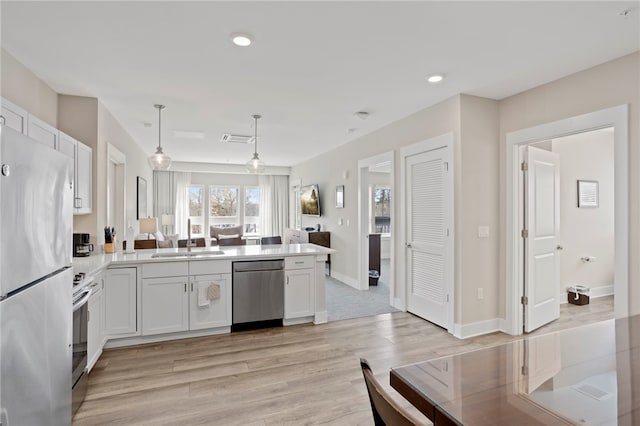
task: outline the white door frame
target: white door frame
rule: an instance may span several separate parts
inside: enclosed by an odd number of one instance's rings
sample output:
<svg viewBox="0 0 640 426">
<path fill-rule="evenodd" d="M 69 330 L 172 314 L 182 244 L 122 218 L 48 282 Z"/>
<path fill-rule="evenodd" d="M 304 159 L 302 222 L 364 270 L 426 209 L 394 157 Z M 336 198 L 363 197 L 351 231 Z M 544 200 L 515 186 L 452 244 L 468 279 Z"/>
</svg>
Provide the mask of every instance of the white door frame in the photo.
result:
<svg viewBox="0 0 640 426">
<path fill-rule="evenodd" d="M 419 153 L 445 147 L 454 159 L 454 136 L 452 132 L 432 138 L 401 148 L 400 153 L 400 224 L 399 232 L 395 232 L 394 238 L 399 248 L 396 264 L 400 265 L 398 281 L 405 284 L 399 286 L 394 307 L 406 311 L 408 304 L 407 299 L 409 293 L 406 266 L 407 259 L 406 255 L 407 215 L 406 203 L 407 199 L 406 176 L 406 158 Z M 454 161 L 449 161 L 449 169 L 446 175 L 446 188 L 450 192 L 449 202 L 445 209 L 445 220 L 450 230 L 448 247 L 446 255 L 448 262 L 446 262 L 445 279 L 447 286 L 446 291 L 449 298 L 447 310 L 447 329 L 449 333 L 454 334 L 454 307 L 456 303 L 454 266 L 455 260 L 455 231 L 454 176 L 455 172 Z"/>
<path fill-rule="evenodd" d="M 358 161 L 358 216 L 359 220 L 358 235 L 358 258 L 360 261 L 358 271 L 358 282 L 360 290 L 369 290 L 368 263 L 368 249 L 365 250 L 368 241 L 367 237 L 369 233 L 369 208 L 370 202 L 368 194 L 369 192 L 369 182 L 366 175 L 370 167 L 388 163 L 390 164 L 390 184 L 392 197 L 390 204 L 391 218 L 390 261 L 389 280 L 390 298 L 389 302 L 392 307 L 395 295 L 394 276 L 394 263 L 395 258 L 394 243 L 397 234 L 395 226 L 396 221 L 394 212 L 395 186 L 395 168 L 394 164 L 395 158 L 394 151 L 390 151 Z"/>
<path fill-rule="evenodd" d="M 628 199 L 629 180 L 628 133 L 628 104 L 605 109 L 512 132 L 506 134 L 506 285 L 505 310 L 506 314 L 504 332 L 516 335 L 523 334 L 523 315 L 520 301 L 523 294 L 523 245 L 520 233 L 523 228 L 523 203 L 519 196 L 523 183 L 522 174 L 520 170 L 520 151 L 519 147 L 541 141 L 608 127 L 614 127 L 615 207 L 615 242 L 614 309 L 616 318 L 627 317 L 629 312 L 628 255 L 628 238 L 629 222 Z"/>
<path fill-rule="evenodd" d="M 112 189 L 115 191 L 116 207 L 116 213 L 118 217 L 110 224 L 121 230 L 120 231 L 124 240 L 126 228 L 131 224 L 127 223 L 126 212 L 126 155 L 119 150 L 111 143 L 107 143 L 107 203 L 109 203 L 109 194 Z M 115 187 L 110 189 L 110 180 L 108 175 L 111 173 L 110 163 L 115 164 L 115 170 L 116 176 L 114 177 Z M 107 205 L 107 216 L 109 215 L 110 207 L 111 206 Z"/>
</svg>

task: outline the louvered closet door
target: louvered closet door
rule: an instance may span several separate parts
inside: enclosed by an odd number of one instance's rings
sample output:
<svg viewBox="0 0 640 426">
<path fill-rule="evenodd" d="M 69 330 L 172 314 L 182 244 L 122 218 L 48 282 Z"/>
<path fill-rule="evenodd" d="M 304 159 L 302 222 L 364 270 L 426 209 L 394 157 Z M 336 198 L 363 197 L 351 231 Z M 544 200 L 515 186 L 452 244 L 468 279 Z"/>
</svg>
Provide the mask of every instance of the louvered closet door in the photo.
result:
<svg viewBox="0 0 640 426">
<path fill-rule="evenodd" d="M 407 237 L 406 249 L 408 290 L 408 311 L 447 329 L 447 285 L 446 280 L 447 262 L 452 261 L 447 258 L 447 226 L 445 212 L 450 196 L 445 176 L 448 166 L 445 147 L 406 157 Z"/>
</svg>

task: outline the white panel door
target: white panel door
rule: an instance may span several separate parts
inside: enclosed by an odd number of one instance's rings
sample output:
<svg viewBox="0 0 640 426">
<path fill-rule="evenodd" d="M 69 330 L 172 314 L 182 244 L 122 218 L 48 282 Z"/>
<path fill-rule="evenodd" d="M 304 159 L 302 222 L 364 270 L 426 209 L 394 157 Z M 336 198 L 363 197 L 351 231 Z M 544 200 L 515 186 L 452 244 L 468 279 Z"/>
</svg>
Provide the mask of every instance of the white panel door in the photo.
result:
<svg viewBox="0 0 640 426">
<path fill-rule="evenodd" d="M 558 296 L 559 282 L 559 261 L 557 253 L 560 215 L 559 210 L 559 157 L 555 153 L 528 146 L 525 155 L 528 169 L 525 175 L 525 225 L 528 235 L 525 239 L 525 293 L 524 326 L 525 332 L 530 332 L 558 318 L 560 313 Z"/>
<path fill-rule="evenodd" d="M 447 210 L 451 195 L 447 177 L 449 161 L 449 150 L 445 146 L 432 150 L 405 157 L 405 172 L 407 225 L 406 248 L 408 293 L 407 302 L 408 311 L 445 328 L 449 327 L 447 315 L 448 309 L 448 262 L 454 261 L 448 257 L 449 249 Z"/>
</svg>

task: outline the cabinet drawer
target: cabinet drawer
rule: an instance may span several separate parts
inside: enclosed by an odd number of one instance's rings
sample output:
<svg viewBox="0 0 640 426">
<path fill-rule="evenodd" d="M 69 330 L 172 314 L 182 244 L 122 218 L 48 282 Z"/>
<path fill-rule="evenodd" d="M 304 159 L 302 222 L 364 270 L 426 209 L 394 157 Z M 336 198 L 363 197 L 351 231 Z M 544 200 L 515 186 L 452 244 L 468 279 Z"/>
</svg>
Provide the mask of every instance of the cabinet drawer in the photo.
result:
<svg viewBox="0 0 640 426">
<path fill-rule="evenodd" d="M 224 274 L 231 273 L 232 270 L 231 265 L 231 261 L 225 260 L 203 260 L 199 261 L 190 261 L 190 275 L 203 275 L 220 274 Z"/>
<path fill-rule="evenodd" d="M 285 257 L 285 270 L 299 269 L 314 268 L 314 256 L 295 256 L 293 257 Z"/>
<path fill-rule="evenodd" d="M 185 276 L 189 274 L 188 262 L 166 262 L 162 263 L 158 263 L 142 264 L 142 277 L 145 278 L 164 277 L 181 276 Z"/>
</svg>

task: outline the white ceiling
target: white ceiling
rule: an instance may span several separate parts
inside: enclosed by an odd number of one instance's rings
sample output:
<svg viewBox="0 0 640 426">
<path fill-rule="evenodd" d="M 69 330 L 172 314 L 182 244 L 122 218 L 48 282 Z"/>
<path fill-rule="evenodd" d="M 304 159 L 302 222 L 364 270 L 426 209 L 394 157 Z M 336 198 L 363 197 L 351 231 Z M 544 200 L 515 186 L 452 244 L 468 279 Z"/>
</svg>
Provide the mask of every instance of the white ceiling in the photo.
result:
<svg viewBox="0 0 640 426">
<path fill-rule="evenodd" d="M 253 134 L 251 114 L 260 113 L 258 152 L 268 165 L 294 165 L 461 92 L 497 100 L 640 49 L 638 1 L 630 2 L 155 2 L 1 2 L 2 46 L 59 93 L 98 97 L 149 154 L 157 144 L 157 102 L 167 106 L 163 113 L 163 147 L 174 160 L 222 163 L 245 163 L 251 156 L 253 145 L 222 145 L 221 133 Z M 250 32 L 256 40 L 250 48 L 236 48 L 229 40 L 231 32 Z M 173 129 L 205 132 L 205 141 L 173 138 Z M 446 80 L 438 85 L 427 84 L 424 76 L 437 72 L 446 74 Z M 365 122 L 353 115 L 361 109 L 372 113 Z M 618 15 L 623 9 L 635 9 L 626 19 Z"/>
</svg>

